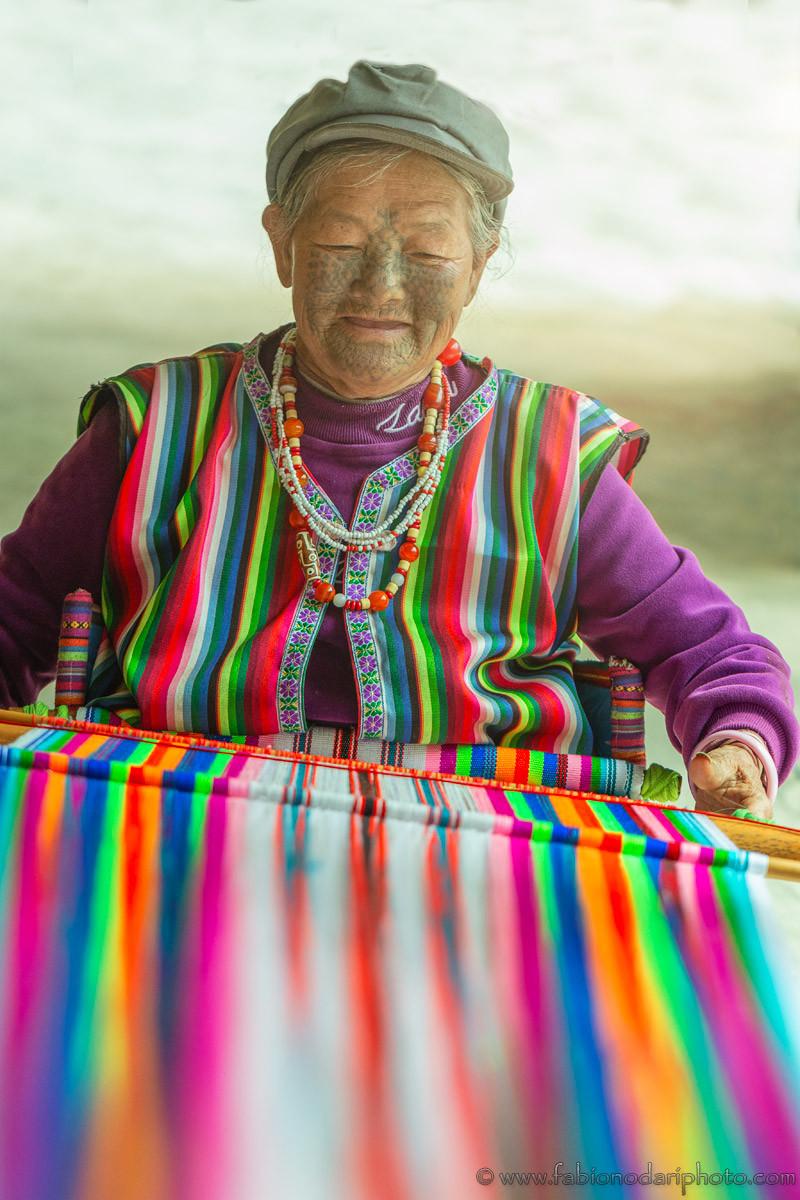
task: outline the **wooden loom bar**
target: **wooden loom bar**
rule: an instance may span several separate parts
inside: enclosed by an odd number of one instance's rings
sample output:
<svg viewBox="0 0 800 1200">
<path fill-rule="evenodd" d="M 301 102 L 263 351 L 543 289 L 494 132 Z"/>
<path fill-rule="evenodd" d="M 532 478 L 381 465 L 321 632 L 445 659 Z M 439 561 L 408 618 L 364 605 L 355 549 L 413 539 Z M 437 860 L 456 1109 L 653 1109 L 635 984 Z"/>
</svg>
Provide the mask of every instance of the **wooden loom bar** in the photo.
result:
<svg viewBox="0 0 800 1200">
<path fill-rule="evenodd" d="M 28 728 L 38 723 L 30 714 L 13 710 L 0 709 L 0 744 L 9 744 L 21 735 L 22 727 Z"/>
</svg>

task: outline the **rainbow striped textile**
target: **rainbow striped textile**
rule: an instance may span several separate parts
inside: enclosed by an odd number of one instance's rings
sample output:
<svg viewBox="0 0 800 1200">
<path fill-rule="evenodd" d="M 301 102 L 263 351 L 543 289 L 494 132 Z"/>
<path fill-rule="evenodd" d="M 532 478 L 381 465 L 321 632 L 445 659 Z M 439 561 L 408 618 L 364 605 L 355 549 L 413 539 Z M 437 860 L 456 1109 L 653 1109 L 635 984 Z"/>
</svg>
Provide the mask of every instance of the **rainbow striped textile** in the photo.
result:
<svg viewBox="0 0 800 1200">
<path fill-rule="evenodd" d="M 6 1200 L 422 1200 L 504 1195 L 676 1197 L 682 1193 L 673 1173 L 706 1174 L 709 1188 L 684 1184 L 685 1195 L 796 1195 L 794 1188 L 742 1183 L 743 1177 L 800 1172 L 799 1042 L 777 963 L 763 881 L 765 859 L 738 850 L 702 815 L 555 789 L 510 787 L 395 768 L 153 737 L 39 727 L 0 751 L 0 1080 L 0 1195 Z M 713 1186 L 726 1170 L 737 1186 Z"/>
<path fill-rule="evenodd" d="M 99 724 L 92 720 L 93 709 L 78 709 L 77 721 L 50 715 L 50 724 L 63 729 L 63 746 L 68 750 L 74 743 L 74 732 L 89 732 L 97 745 L 105 735 L 111 735 L 114 753 L 124 759 L 131 757 L 135 762 L 148 761 L 154 740 L 161 745 L 188 746 L 201 741 L 205 753 L 213 749 L 213 768 L 216 773 L 235 774 L 243 759 L 240 753 L 274 752 L 358 762 L 422 772 L 427 776 L 441 774 L 509 785 L 552 787 L 632 799 L 641 799 L 645 770 L 642 766 L 622 760 L 576 755 L 563 755 L 488 745 L 410 745 L 355 738 L 354 730 L 312 726 L 306 733 L 295 735 L 280 734 L 217 740 L 203 739 L 191 734 L 171 734 L 157 735 L 129 727 Z M 51 749 L 55 748 L 56 740 L 52 728 L 43 735 Z"/>
</svg>

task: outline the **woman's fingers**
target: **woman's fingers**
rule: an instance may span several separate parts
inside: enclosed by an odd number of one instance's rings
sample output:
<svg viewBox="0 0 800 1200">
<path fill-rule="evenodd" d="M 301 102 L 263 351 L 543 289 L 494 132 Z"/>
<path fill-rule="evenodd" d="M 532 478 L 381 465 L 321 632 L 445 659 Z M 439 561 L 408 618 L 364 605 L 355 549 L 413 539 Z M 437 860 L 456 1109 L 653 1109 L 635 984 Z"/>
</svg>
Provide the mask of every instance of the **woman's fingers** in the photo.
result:
<svg viewBox="0 0 800 1200">
<path fill-rule="evenodd" d="M 730 743 L 696 755 L 689 764 L 688 773 L 695 795 L 696 807 L 701 810 L 722 814 L 732 814 L 737 808 L 744 808 L 758 817 L 767 820 L 772 817 L 772 805 L 767 796 L 761 777 L 761 764 L 748 748 L 738 743 Z"/>
</svg>

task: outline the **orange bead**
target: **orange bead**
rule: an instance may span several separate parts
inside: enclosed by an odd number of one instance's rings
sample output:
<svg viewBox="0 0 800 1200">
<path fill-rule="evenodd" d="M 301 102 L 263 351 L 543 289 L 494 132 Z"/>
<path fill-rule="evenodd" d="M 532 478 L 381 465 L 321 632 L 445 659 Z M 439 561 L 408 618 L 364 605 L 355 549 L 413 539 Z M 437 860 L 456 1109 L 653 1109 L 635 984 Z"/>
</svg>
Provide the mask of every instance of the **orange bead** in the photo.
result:
<svg viewBox="0 0 800 1200">
<path fill-rule="evenodd" d="M 455 339 L 451 339 L 439 355 L 437 356 L 439 361 L 445 366 L 453 365 L 461 359 L 461 348 L 459 344 Z"/>
<path fill-rule="evenodd" d="M 399 558 L 407 562 L 413 562 L 417 560 L 419 556 L 419 549 L 413 542 L 407 541 L 402 543 L 399 549 Z"/>
<path fill-rule="evenodd" d="M 433 384 L 429 384 L 424 392 L 422 407 L 425 409 L 433 409 L 440 410 L 443 406 L 444 401 L 442 389 Z"/>
<path fill-rule="evenodd" d="M 284 421 L 284 431 L 287 438 L 297 438 L 301 437 L 304 431 L 304 425 L 298 418 L 289 418 Z"/>
<path fill-rule="evenodd" d="M 297 480 L 301 487 L 305 488 L 305 487 L 309 481 L 309 477 L 306 471 L 302 467 L 296 470 Z"/>
<path fill-rule="evenodd" d="M 432 434 L 428 433 L 424 433 L 417 438 L 417 446 L 421 451 L 430 453 L 436 449 L 437 441 L 436 437 Z"/>
<path fill-rule="evenodd" d="M 325 581 L 321 580 L 315 585 L 314 594 L 316 600 L 321 603 L 327 603 L 331 601 L 335 593 L 335 589 L 333 585 Z"/>
<path fill-rule="evenodd" d="M 293 507 L 290 511 L 289 518 L 290 525 L 295 529 L 308 529 L 308 522 L 306 517 L 297 509 Z"/>
<path fill-rule="evenodd" d="M 370 603 L 370 608 L 375 611 L 381 611 L 387 608 L 390 601 L 390 597 L 384 590 L 378 590 L 371 592 L 368 598 Z"/>
</svg>

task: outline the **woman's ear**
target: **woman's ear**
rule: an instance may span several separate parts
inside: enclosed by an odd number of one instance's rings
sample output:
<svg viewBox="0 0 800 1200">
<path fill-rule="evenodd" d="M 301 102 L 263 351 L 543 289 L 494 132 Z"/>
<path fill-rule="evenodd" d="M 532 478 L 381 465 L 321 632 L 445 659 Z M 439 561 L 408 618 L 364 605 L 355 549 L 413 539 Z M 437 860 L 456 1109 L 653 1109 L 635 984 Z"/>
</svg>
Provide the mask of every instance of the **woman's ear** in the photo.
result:
<svg viewBox="0 0 800 1200">
<path fill-rule="evenodd" d="M 277 274 L 282 285 L 288 288 L 292 286 L 292 262 L 291 241 L 282 208 L 276 204 L 272 204 L 265 208 L 262 214 L 262 224 L 270 240 L 276 265 Z"/>
</svg>

